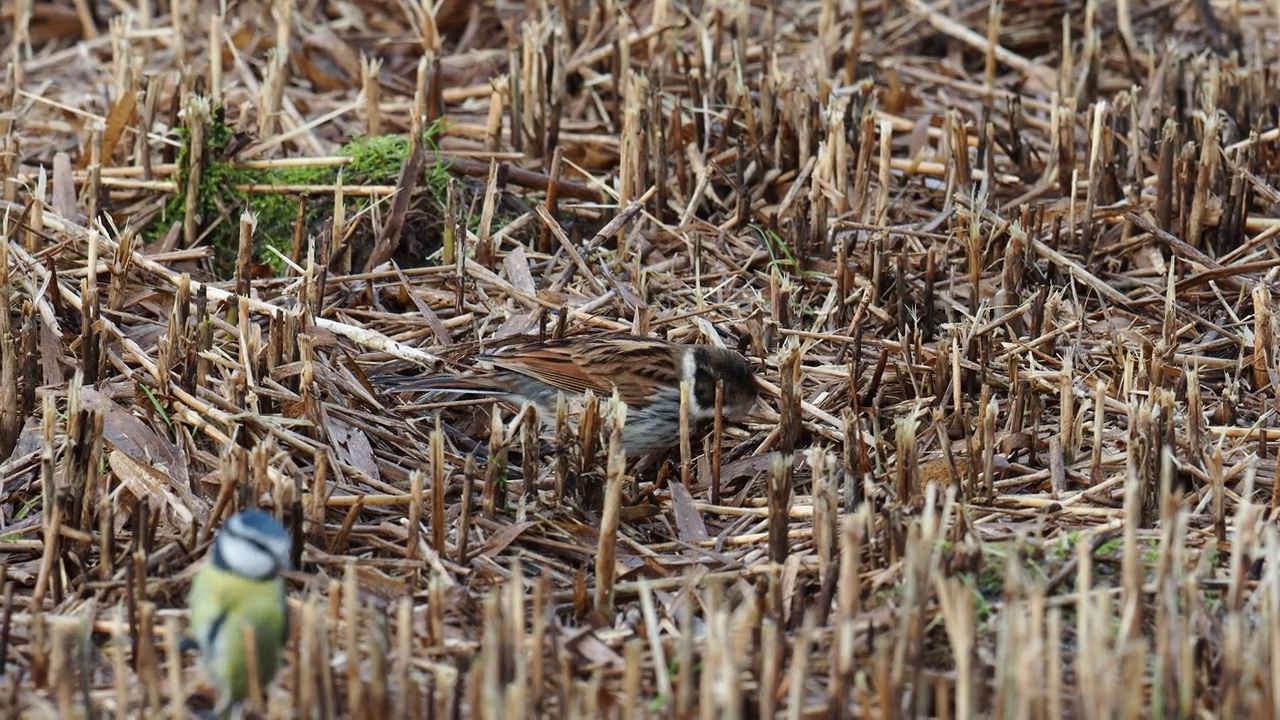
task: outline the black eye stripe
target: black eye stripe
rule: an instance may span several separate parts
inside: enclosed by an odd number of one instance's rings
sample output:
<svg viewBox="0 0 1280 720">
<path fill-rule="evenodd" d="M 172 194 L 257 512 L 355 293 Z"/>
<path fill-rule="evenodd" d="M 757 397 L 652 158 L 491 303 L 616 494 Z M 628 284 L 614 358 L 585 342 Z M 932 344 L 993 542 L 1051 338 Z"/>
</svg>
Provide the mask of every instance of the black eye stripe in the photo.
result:
<svg viewBox="0 0 1280 720">
<path fill-rule="evenodd" d="M 282 566 L 275 550 L 257 536 L 236 532 L 234 528 L 228 528 L 223 531 L 228 532 L 234 537 L 251 545 L 255 550 L 259 551 L 272 560 L 272 570 L 268 577 L 281 570 Z M 223 551 L 222 543 L 214 540 L 212 561 L 215 567 L 226 570 L 230 569 Z"/>
<path fill-rule="evenodd" d="M 276 567 L 277 571 L 279 568 L 278 558 L 275 551 L 267 545 L 256 538 L 245 538 L 257 549 L 264 553 L 271 558 Z"/>
</svg>

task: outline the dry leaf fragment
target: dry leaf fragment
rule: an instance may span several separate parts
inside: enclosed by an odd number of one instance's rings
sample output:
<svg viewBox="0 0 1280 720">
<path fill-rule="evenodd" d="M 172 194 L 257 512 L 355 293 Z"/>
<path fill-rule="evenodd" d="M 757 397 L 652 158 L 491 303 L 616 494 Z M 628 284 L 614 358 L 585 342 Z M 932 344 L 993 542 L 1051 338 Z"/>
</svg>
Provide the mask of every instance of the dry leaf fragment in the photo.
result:
<svg viewBox="0 0 1280 720">
<path fill-rule="evenodd" d="M 307 78 L 316 90 L 323 92 L 339 91 L 350 87 L 360 75 L 360 64 L 358 54 L 336 34 L 326 28 L 317 32 L 307 34 L 301 40 L 291 58 L 298 65 L 301 75 Z"/>
<path fill-rule="evenodd" d="M 171 490 L 168 476 L 153 466 L 140 462 L 127 453 L 117 449 L 108 454 L 108 465 L 127 490 L 137 498 L 149 500 L 153 506 L 158 506 L 165 521 L 175 527 L 181 535 L 185 535 L 190 532 L 194 518 L 191 508 L 201 508 L 202 517 L 207 511 L 205 504 L 192 498 L 188 502 L 181 499 Z"/>
<path fill-rule="evenodd" d="M 696 507 L 692 496 L 682 483 L 674 482 L 670 486 L 674 517 L 681 541 L 691 543 L 708 539 L 709 535 L 702 518 Z"/>
<path fill-rule="evenodd" d="M 128 454 L 137 460 L 153 467 L 181 488 L 189 488 L 189 476 L 186 458 L 175 444 L 155 431 L 130 411 L 104 394 L 91 387 L 83 387 L 81 394 L 85 406 L 104 413 L 104 425 L 103 436 L 114 448 Z"/>
<path fill-rule="evenodd" d="M 112 449 L 107 458 L 109 466 L 127 489 L 136 497 L 163 500 L 160 506 L 164 518 L 185 533 L 189 530 L 196 514 L 203 515 L 209 511 L 208 503 L 190 491 L 188 460 L 176 445 L 156 432 L 129 410 L 102 393 L 90 387 L 80 390 L 84 405 L 104 414 L 103 437 Z"/>
<path fill-rule="evenodd" d="M 380 475 L 370 442 L 364 431 L 338 418 L 326 416 L 326 428 L 333 446 L 341 461 L 355 468 L 373 480 L 380 480 Z"/>
</svg>

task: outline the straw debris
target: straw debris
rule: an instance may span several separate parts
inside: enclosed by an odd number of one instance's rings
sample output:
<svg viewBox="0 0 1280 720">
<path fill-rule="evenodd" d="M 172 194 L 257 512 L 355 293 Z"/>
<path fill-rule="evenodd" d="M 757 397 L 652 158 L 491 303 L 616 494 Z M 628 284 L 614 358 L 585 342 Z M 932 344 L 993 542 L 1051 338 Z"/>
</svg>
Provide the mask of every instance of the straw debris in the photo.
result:
<svg viewBox="0 0 1280 720">
<path fill-rule="evenodd" d="M 1280 354 L 1276 91 L 1280 22 L 1273 3 L 909 2 L 384 2 L 94 3 L 9 3 L 0 12 L 0 714 L 22 717 L 193 716 L 213 703 L 179 644 L 189 581 L 221 522 L 239 508 L 268 507 L 294 532 L 297 569 L 288 576 L 293 633 L 282 672 L 249 703 L 264 717 L 678 717 L 1275 716 L 1280 713 L 1280 539 L 1277 535 Z M 453 370 L 505 340 L 621 331 L 740 348 L 758 367 L 764 401 L 751 417 L 697 437 L 687 421 L 665 457 L 621 457 L 622 407 L 608 397 L 590 397 L 579 423 L 471 400 L 386 394 L 372 375 Z"/>
</svg>

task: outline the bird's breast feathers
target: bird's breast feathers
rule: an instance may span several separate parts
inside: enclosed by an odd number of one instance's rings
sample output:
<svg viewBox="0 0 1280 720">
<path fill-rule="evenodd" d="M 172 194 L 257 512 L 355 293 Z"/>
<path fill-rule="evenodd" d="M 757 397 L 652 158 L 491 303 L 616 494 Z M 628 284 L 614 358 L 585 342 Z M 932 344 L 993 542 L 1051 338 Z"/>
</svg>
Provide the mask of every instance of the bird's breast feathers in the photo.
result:
<svg viewBox="0 0 1280 720">
<path fill-rule="evenodd" d="M 255 580 L 217 569 L 211 564 L 206 564 L 197 575 L 192 585 L 191 624 L 198 641 L 205 647 L 211 639 L 208 635 L 215 630 L 224 635 L 227 628 L 218 628 L 220 616 L 238 620 L 241 624 L 250 622 L 268 632 L 274 626 L 284 627 L 285 606 L 282 600 L 283 579 Z M 224 639 L 233 644 L 243 643 L 242 637 Z"/>
</svg>

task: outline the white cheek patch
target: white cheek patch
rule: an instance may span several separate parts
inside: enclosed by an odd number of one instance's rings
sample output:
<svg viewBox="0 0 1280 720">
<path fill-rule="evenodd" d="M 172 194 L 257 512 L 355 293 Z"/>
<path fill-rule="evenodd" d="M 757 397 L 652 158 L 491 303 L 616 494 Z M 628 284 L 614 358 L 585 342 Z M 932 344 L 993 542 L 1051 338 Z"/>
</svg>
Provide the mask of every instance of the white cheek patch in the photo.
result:
<svg viewBox="0 0 1280 720">
<path fill-rule="evenodd" d="M 249 578 L 262 579 L 272 576 L 278 571 L 276 559 L 250 541 L 225 533 L 217 539 L 223 559 L 228 569 L 235 574 Z"/>
<path fill-rule="evenodd" d="M 691 419 L 701 419 L 707 411 L 700 407 L 697 398 L 695 383 L 697 379 L 697 364 L 694 350 L 690 348 L 684 351 L 681 370 L 681 381 L 688 383 L 689 403 L 689 415 Z"/>
<path fill-rule="evenodd" d="M 242 513 L 231 517 L 219 536 L 229 540 L 233 538 L 240 541 L 260 553 L 270 554 L 278 568 L 288 568 L 290 564 L 292 542 L 286 531 L 273 519 L 261 512 L 256 511 L 252 513 Z"/>
</svg>

